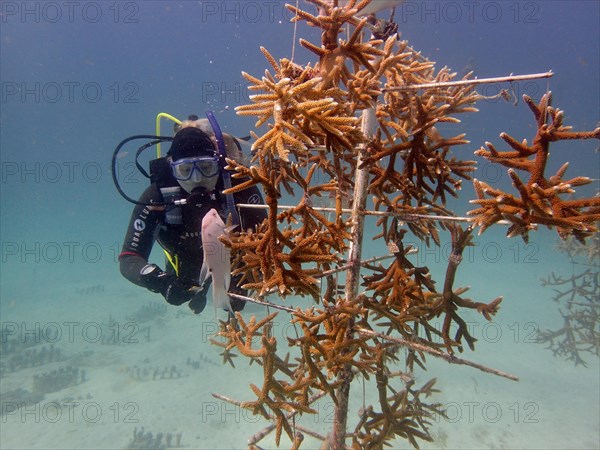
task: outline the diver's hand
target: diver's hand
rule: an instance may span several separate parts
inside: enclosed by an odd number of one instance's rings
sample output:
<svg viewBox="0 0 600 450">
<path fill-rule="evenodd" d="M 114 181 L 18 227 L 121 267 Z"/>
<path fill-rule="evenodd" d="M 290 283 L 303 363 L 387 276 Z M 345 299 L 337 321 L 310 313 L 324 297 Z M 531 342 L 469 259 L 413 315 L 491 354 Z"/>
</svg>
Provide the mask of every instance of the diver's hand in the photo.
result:
<svg viewBox="0 0 600 450">
<path fill-rule="evenodd" d="M 171 277 L 175 278 L 168 284 L 166 291 L 162 294 L 168 303 L 174 305 L 179 306 L 186 302 L 190 301 L 194 297 L 193 287 L 177 278 L 173 276 Z"/>
<path fill-rule="evenodd" d="M 176 276 L 168 274 L 160 269 L 156 264 L 148 264 L 141 269 L 140 274 L 140 279 L 144 286 L 153 292 L 162 294 L 168 303 L 178 306 L 192 299 L 194 294 L 190 289 L 193 287 L 177 278 Z"/>
<path fill-rule="evenodd" d="M 204 310 L 207 301 L 206 297 L 207 285 L 204 289 L 199 287 L 193 287 L 192 289 L 193 295 L 188 305 L 191 310 L 192 310 L 194 314 L 200 314 Z"/>
</svg>

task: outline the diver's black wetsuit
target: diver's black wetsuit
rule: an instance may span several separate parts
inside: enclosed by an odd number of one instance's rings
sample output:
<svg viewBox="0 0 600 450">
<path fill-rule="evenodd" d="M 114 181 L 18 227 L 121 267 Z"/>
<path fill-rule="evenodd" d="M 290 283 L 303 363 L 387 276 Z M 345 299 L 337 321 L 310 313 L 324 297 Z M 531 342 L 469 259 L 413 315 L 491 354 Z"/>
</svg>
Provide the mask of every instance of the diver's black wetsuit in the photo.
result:
<svg viewBox="0 0 600 450">
<path fill-rule="evenodd" d="M 181 224 L 168 223 L 178 221 L 167 218 L 169 208 L 138 205 L 133 211 L 119 259 L 120 271 L 125 278 L 140 286 L 146 287 L 139 271 L 147 264 L 155 239 L 172 256 L 177 256 L 179 272 L 178 278 L 192 286 L 197 285 L 203 260 L 203 254 L 201 232 L 201 223 L 204 216 L 212 208 L 216 209 L 224 220 L 227 216 L 224 196 L 218 194 L 222 189 L 222 182 L 218 182 L 217 189 L 210 194 L 191 195 L 181 189 L 181 197 L 188 200 L 185 205 L 180 206 Z M 240 219 L 242 229 L 255 228 L 266 216 L 266 211 L 261 209 L 242 209 Z M 250 187 L 233 195 L 235 203 L 263 204 L 263 200 L 257 187 Z M 143 203 L 163 202 L 163 196 L 157 185 L 151 184 L 139 198 Z M 245 180 L 231 179 L 234 186 Z M 166 271 L 175 272 L 169 263 Z M 236 286 L 233 278 L 231 286 Z"/>
</svg>

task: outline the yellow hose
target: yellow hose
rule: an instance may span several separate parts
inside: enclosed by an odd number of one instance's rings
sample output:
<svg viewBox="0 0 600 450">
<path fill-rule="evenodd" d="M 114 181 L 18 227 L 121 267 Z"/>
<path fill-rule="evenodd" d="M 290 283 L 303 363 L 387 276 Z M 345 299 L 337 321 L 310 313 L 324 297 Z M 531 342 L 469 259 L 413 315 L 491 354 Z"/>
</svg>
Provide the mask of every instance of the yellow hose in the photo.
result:
<svg viewBox="0 0 600 450">
<path fill-rule="evenodd" d="M 170 120 L 179 125 L 182 123 L 180 120 L 173 116 L 167 113 L 162 112 L 156 115 L 156 135 L 159 136 L 161 135 L 160 130 L 160 122 L 161 118 L 165 118 Z M 159 142 L 157 145 L 157 158 L 161 158 L 161 145 Z"/>
</svg>

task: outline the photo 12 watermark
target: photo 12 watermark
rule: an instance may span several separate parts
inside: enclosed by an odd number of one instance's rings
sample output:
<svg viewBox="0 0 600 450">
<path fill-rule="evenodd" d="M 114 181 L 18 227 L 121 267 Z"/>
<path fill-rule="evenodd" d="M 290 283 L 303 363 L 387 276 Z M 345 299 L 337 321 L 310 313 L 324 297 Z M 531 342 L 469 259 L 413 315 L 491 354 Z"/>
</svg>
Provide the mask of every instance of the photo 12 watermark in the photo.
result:
<svg viewBox="0 0 600 450">
<path fill-rule="evenodd" d="M 477 263 L 494 264 L 502 263 L 511 264 L 540 264 L 539 258 L 540 246 L 535 243 L 525 243 L 521 241 L 516 241 L 512 242 L 503 240 L 495 241 L 475 242 L 463 250 L 462 257 L 462 262 L 473 264 Z M 411 257 L 417 264 L 436 264 L 448 262 L 452 253 L 452 242 L 446 242 L 438 246 L 429 246 L 425 243 L 421 241 L 412 242 L 408 241 L 404 243 L 405 248 L 411 247 L 416 250 L 416 254 Z"/>
<path fill-rule="evenodd" d="M 127 424 L 139 424 L 140 405 L 135 402 L 114 402 L 106 404 L 96 401 L 84 401 L 66 400 L 64 401 L 44 401 L 32 404 L 27 402 L 7 401 L 0 402 L 1 422 L 5 424 L 16 421 L 24 423 L 74 424 L 78 423 L 95 424 L 101 423 L 112 424 L 122 423 Z"/>
<path fill-rule="evenodd" d="M 35 183 L 36 184 L 52 184 L 65 183 L 69 184 L 82 183 L 88 183 L 95 184 L 101 181 L 107 171 L 101 164 L 95 161 L 80 162 L 78 161 L 50 161 L 46 162 L 34 161 L 2 161 L 0 169 L 0 177 L 2 184 L 14 183 L 27 184 Z"/>
<path fill-rule="evenodd" d="M 465 330 L 479 343 L 494 344 L 502 343 L 509 344 L 540 344 L 537 337 L 541 326 L 537 323 L 532 321 L 517 322 L 519 321 L 508 322 L 488 321 L 483 319 L 477 320 L 464 321 Z M 288 321 L 274 321 L 270 322 L 271 334 L 293 341 L 303 334 L 302 329 L 298 325 Z M 217 335 L 220 329 L 219 323 L 208 320 L 203 320 L 200 325 L 200 340 L 202 343 L 219 342 L 225 342 L 224 340 L 220 341 Z M 443 328 L 443 321 L 435 321 L 428 324 L 430 331 L 437 330 L 437 335 L 441 335 Z"/>
<path fill-rule="evenodd" d="M 120 242 L 102 243 L 95 241 L 61 241 L 7 240 L 0 243 L 1 255 L 0 259 L 3 264 L 83 264 L 97 264 L 102 262 L 117 263 L 123 247 Z M 219 242 L 204 242 L 204 254 L 208 256 L 215 256 L 215 260 L 226 260 L 230 255 L 226 247 Z M 137 219 L 134 224 L 137 233 L 133 239 L 134 243 L 146 226 L 142 219 Z"/>
<path fill-rule="evenodd" d="M 133 321 L 119 322 L 112 320 L 107 323 L 103 323 L 92 321 L 85 322 L 73 321 L 26 322 L 6 321 L 1 323 L 1 344 L 3 349 L 10 351 L 11 347 L 27 347 L 42 344 L 53 344 L 64 343 L 71 344 L 81 342 L 94 344 L 98 343 L 105 344 L 137 344 L 141 342 L 139 322 Z"/>
<path fill-rule="evenodd" d="M 291 10 L 287 8 L 286 4 L 291 2 L 282 1 L 223 0 L 219 1 L 201 1 L 199 4 L 200 9 L 199 16 L 200 23 L 207 23 L 214 22 L 218 23 L 253 24 L 266 24 L 291 22 L 295 15 Z"/>
<path fill-rule="evenodd" d="M 58 241 L 8 240 L 0 242 L 2 264 L 82 264 L 96 264 L 106 261 L 117 264 L 122 245 L 117 242 L 106 244 L 95 241 Z"/>
<path fill-rule="evenodd" d="M 248 88 L 251 84 L 247 82 L 236 82 L 214 81 L 203 81 L 201 85 L 201 99 L 202 103 L 222 103 L 232 105 L 233 107 L 252 103 L 251 96 L 254 94 Z"/>
<path fill-rule="evenodd" d="M 541 7 L 538 2 L 528 1 L 407 1 L 397 4 L 395 11 L 395 20 L 397 24 L 416 23 L 424 23 L 435 24 L 446 23 L 455 24 L 476 23 L 480 22 L 489 24 L 508 23 L 537 24 L 541 19 Z"/>
<path fill-rule="evenodd" d="M 149 184 L 149 180 L 140 172 L 136 162 L 131 161 L 133 151 L 131 147 L 127 152 L 121 154 L 122 158 L 116 160 L 114 166 L 107 162 L 89 161 L 32 161 L 4 160 L 0 165 L 0 180 L 2 184 L 50 184 L 54 185 L 59 184 L 69 185 L 76 184 L 97 184 L 105 180 L 113 180 L 113 172 L 120 185 L 132 185 Z M 110 154 L 107 154 L 105 159 L 109 160 Z"/>
<path fill-rule="evenodd" d="M 131 1 L 9 1 L 3 0 L 0 4 L 0 21 L 4 24 L 18 23 L 27 24 L 85 23 L 89 24 L 104 23 L 138 24 L 140 20 L 140 3 Z"/>
<path fill-rule="evenodd" d="M 449 402 L 442 405 L 440 409 L 444 414 L 435 414 L 434 421 L 438 423 L 442 422 L 455 424 L 462 422 L 466 422 L 470 424 L 478 422 L 493 423 L 505 422 L 510 423 L 538 424 L 540 421 L 538 416 L 540 409 L 538 403 L 530 401 L 520 402 L 514 402 L 509 404 L 493 401 L 484 402 L 474 401 L 466 401 L 464 402 Z"/>
<path fill-rule="evenodd" d="M 136 104 L 140 102 L 140 85 L 133 81 L 118 82 L 76 81 L 72 80 L 50 81 L 26 81 L 8 80 L 1 83 L 0 97 L 2 104 L 55 104 L 59 103 L 78 104 L 96 104 L 102 102 L 121 104 Z"/>
<path fill-rule="evenodd" d="M 530 24 L 535 24 L 539 22 L 541 17 L 541 8 L 539 2 L 527 1 L 514 1 L 510 2 L 494 1 L 403 1 L 393 5 L 386 3 L 381 11 L 389 11 L 391 6 L 395 6 L 395 20 L 398 24 L 415 23 L 473 23 L 478 22 L 493 23 L 508 22 Z M 296 14 L 286 6 L 287 2 L 294 6 L 294 2 L 276 1 L 244 1 L 222 0 L 220 1 L 200 1 L 200 22 L 205 23 L 209 22 L 230 23 L 274 23 L 291 22 Z M 311 14 L 319 14 L 316 6 L 301 3 L 300 8 Z M 377 8 L 378 0 L 374 0 L 371 6 Z M 356 16 L 366 15 L 358 10 Z M 345 3 L 340 2 L 337 7 L 344 7 Z"/>
<path fill-rule="evenodd" d="M 491 423 L 511 423 L 536 424 L 540 422 L 539 416 L 540 408 L 538 403 L 533 401 L 513 402 L 509 404 L 493 401 L 482 402 L 476 401 L 466 401 L 462 402 L 448 402 L 440 406 L 441 413 L 433 413 L 433 420 L 437 423 L 455 423 L 465 422 L 471 424 L 480 422 Z M 245 423 L 254 424 L 263 421 L 262 416 L 253 414 L 250 410 L 222 400 L 201 402 L 200 409 L 200 423 L 209 423 L 214 422 L 218 423 L 239 424 Z M 316 412 L 306 415 L 312 423 L 333 424 L 335 417 L 335 404 L 330 401 L 312 403 L 311 408 Z"/>
</svg>

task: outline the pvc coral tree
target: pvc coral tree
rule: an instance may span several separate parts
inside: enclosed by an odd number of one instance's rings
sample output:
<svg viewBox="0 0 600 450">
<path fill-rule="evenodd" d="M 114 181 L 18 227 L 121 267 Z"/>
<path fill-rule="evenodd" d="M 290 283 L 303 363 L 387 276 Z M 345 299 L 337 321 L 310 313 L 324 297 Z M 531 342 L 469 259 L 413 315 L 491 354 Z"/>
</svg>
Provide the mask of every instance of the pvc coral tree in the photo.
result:
<svg viewBox="0 0 600 450">
<path fill-rule="evenodd" d="M 574 187 L 591 181 L 583 176 L 564 181 L 566 165 L 550 178 L 545 173 L 549 144 L 555 140 L 599 138 L 600 128 L 588 133 L 572 133 L 563 123 L 563 112 L 551 107 L 549 92 L 538 103 L 526 97 L 539 128 L 532 145 L 501 135 L 513 150 L 498 152 L 491 143 L 475 154 L 507 166 L 517 192 L 515 196 L 474 180 L 478 207 L 465 228 L 445 205 L 447 196 L 457 197 L 463 180 L 469 180 L 477 162 L 457 159 L 451 149 L 468 142 L 460 131 L 446 137 L 439 129 L 439 124 L 459 124 L 458 115 L 476 111 L 473 104 L 482 98 L 474 89 L 481 80 L 472 80 L 470 73 L 460 80 L 447 68 L 440 68 L 393 34 L 384 40 L 372 38 L 367 19 L 356 18 L 370 0 L 348 1 L 344 7 L 322 0 L 308 0 L 319 8 L 318 16 L 289 5 L 297 20 L 322 29 L 321 44 L 298 41 L 318 58 L 314 65 L 300 66 L 287 59 L 276 60 L 265 48 L 260 48 L 270 66 L 262 78 L 243 72 L 250 85 L 252 104 L 237 107 L 238 114 L 258 117 L 251 165 L 229 160 L 229 169 L 246 181 L 228 191 L 259 185 L 264 191 L 269 216 L 256 230 L 240 232 L 229 240 L 243 287 L 253 292 L 255 301 L 286 310 L 298 334 L 282 342 L 273 333 L 274 312 L 261 319 L 241 317 L 222 324 L 216 344 L 222 347 L 225 362 L 238 353 L 263 366 L 263 382 L 250 385 L 255 398 L 241 402 L 224 398 L 273 422 L 249 441 L 251 446 L 273 429 L 277 446 L 284 431 L 297 449 L 306 432 L 323 441 L 323 448 L 381 448 L 402 437 L 416 447 L 419 439 L 432 440 L 427 428 L 434 414 L 443 414 L 439 405 L 423 401 L 434 392 L 434 379 L 417 388 L 412 376 L 415 363 L 423 368 L 425 353 L 515 379 L 510 375 L 457 358 L 455 351 L 475 344 L 461 316 L 463 309 L 475 309 L 489 320 L 498 311 L 501 297 L 482 303 L 463 296 L 467 289 L 453 286 L 463 249 L 470 244 L 475 225 L 482 231 L 498 221 L 510 221 L 509 235 L 524 236 L 539 224 L 556 227 L 562 237 L 572 235 L 581 240 L 598 231 L 594 223 L 600 218 L 600 198 L 564 199 L 565 194 L 574 195 Z M 450 233 L 452 248 L 444 281 L 437 286 L 426 267 L 415 266 L 409 259 L 413 250 L 402 242 L 408 231 L 428 245 L 440 245 L 440 231 Z M 294 424 L 296 415 L 316 413 L 315 403 L 327 396 L 336 404 L 332 430 L 325 437 Z M 348 402 L 351 383 L 361 377 L 376 381 L 377 403 L 360 409 L 356 424 L 348 424 Z M 377 260 L 361 261 L 364 219 L 369 214 L 378 216 L 379 238 L 384 240 L 391 253 Z M 315 304 L 306 309 L 267 302 L 266 296 L 275 293 L 282 299 L 291 296 L 311 296 Z M 392 371 L 401 346 L 408 348 L 404 371 Z M 314 206 L 319 196 L 335 197 L 335 205 L 328 210 Z M 281 205 L 284 190 L 301 198 L 296 205 Z M 433 327 L 433 320 L 443 319 L 442 330 Z M 345 285 L 339 285 L 339 271 L 345 274 Z M 350 197 L 351 209 L 342 207 Z"/>
</svg>

